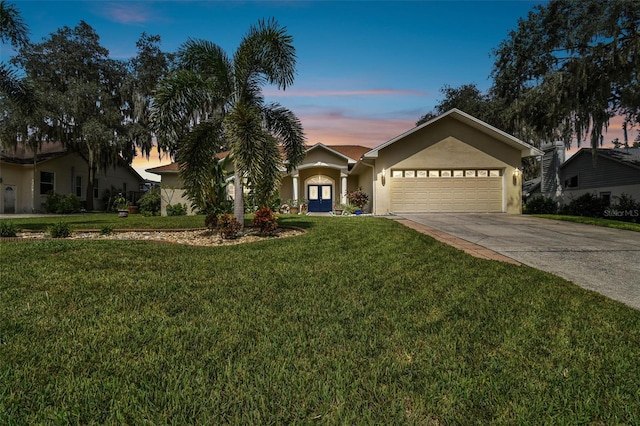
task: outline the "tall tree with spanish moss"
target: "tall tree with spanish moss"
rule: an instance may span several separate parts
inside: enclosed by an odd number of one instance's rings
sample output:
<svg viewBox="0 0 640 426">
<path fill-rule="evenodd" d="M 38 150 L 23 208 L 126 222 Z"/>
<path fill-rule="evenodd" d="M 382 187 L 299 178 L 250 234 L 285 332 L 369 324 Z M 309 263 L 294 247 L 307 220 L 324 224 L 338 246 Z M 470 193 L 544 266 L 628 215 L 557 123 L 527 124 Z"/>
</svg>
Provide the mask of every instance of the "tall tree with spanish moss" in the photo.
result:
<svg viewBox="0 0 640 426">
<path fill-rule="evenodd" d="M 612 117 L 622 116 L 627 127 L 639 123 L 640 116 L 640 2 L 624 0 L 552 0 L 545 4 L 535 7 L 526 18 L 519 21 L 518 26 L 494 52 L 496 58 L 492 75 L 494 79 L 493 93 L 510 105 L 509 115 L 512 127 L 541 140 L 564 140 L 568 146 L 575 136 L 579 144 L 587 138 L 594 152 L 599 145 Z"/>
<path fill-rule="evenodd" d="M 234 214 L 242 224 L 244 216 L 243 185 L 247 182 L 258 204 L 265 205 L 276 193 L 280 178 L 283 152 L 289 171 L 294 168 L 303 160 L 305 136 L 300 122 L 293 112 L 276 103 L 267 103 L 261 92 L 266 83 L 284 90 L 294 82 L 296 56 L 292 36 L 274 20 L 263 20 L 250 28 L 231 57 L 226 54 L 220 46 L 204 40 L 189 40 L 181 46 L 177 55 L 178 69 L 168 78 L 161 82 L 152 106 L 152 121 L 160 149 L 172 153 L 180 165 L 180 171 L 188 197 L 196 203 L 206 198 L 202 193 L 210 184 L 215 165 L 215 153 L 227 148 L 235 170 Z"/>
</svg>

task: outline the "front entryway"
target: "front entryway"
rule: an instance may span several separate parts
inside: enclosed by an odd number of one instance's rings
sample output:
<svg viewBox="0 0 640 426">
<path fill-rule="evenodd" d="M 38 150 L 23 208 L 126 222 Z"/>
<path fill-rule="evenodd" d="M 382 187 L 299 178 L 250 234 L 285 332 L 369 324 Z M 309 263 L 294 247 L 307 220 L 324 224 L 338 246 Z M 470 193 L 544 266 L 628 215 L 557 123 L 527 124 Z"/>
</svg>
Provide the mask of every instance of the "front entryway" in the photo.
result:
<svg viewBox="0 0 640 426">
<path fill-rule="evenodd" d="M 16 213 L 16 190 L 15 186 L 6 186 L 4 192 L 4 209 L 3 213 L 12 214 Z"/>
<path fill-rule="evenodd" d="M 307 197 L 309 202 L 308 207 L 309 212 L 330 212 L 332 209 L 332 185 L 308 185 L 307 193 Z"/>
</svg>

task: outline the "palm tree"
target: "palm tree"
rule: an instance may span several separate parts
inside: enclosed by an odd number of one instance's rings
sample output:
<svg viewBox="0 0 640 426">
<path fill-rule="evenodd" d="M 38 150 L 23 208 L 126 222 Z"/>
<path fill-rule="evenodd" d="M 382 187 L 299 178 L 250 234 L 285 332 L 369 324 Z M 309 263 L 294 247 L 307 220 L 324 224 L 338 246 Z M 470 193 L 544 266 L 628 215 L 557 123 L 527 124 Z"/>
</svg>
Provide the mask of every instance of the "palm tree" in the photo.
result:
<svg viewBox="0 0 640 426">
<path fill-rule="evenodd" d="M 178 50 L 178 68 L 172 75 L 161 82 L 152 105 L 151 118 L 160 149 L 175 155 L 187 193 L 191 199 L 198 199 L 197 194 L 209 185 L 215 153 L 228 149 L 235 171 L 234 214 L 241 224 L 244 218 L 243 185 L 245 181 L 253 191 L 256 201 L 264 206 L 275 193 L 281 176 L 282 152 L 289 172 L 303 160 L 305 138 L 300 120 L 289 110 L 276 103 L 266 103 L 262 94 L 263 85 L 270 84 L 284 90 L 294 82 L 296 58 L 291 36 L 272 19 L 252 26 L 231 59 L 217 44 L 201 40 L 189 40 Z"/>
</svg>

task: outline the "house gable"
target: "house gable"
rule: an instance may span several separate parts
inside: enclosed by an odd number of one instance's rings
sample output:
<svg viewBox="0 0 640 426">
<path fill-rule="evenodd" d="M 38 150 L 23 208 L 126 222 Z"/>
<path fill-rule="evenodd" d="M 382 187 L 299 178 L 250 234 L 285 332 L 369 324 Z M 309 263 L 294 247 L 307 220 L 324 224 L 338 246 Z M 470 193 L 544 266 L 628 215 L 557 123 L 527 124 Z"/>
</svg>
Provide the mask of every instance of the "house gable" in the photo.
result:
<svg viewBox="0 0 640 426">
<path fill-rule="evenodd" d="M 320 167 L 324 165 L 335 165 L 346 168 L 350 161 L 351 163 L 355 162 L 347 156 L 319 142 L 307 150 L 302 164 L 297 168 Z"/>
<path fill-rule="evenodd" d="M 519 151 L 521 157 L 543 155 L 542 151 L 500 130 L 457 109 L 453 109 L 382 144 L 365 154 L 363 158 L 377 158 L 380 151 L 399 142 L 405 145 L 409 141 L 415 140 L 413 135 L 423 133 L 427 129 L 433 143 L 443 139 L 448 136 L 453 136 L 470 144 L 476 144 L 475 146 L 482 151 L 489 152 L 492 148 L 480 142 L 489 140 L 495 142 L 500 142 Z M 471 129 L 476 130 L 475 137 L 471 138 L 463 136 L 470 133 Z M 460 126 L 453 124 L 453 122 L 464 125 Z"/>
<path fill-rule="evenodd" d="M 607 151 L 599 151 L 597 161 L 594 162 L 591 150 L 582 148 L 578 153 L 574 154 L 571 158 L 561 165 L 561 177 L 563 185 L 566 189 L 590 189 L 603 188 L 615 186 L 634 185 L 640 184 L 640 166 L 633 162 L 618 159 L 611 153 Z"/>
</svg>

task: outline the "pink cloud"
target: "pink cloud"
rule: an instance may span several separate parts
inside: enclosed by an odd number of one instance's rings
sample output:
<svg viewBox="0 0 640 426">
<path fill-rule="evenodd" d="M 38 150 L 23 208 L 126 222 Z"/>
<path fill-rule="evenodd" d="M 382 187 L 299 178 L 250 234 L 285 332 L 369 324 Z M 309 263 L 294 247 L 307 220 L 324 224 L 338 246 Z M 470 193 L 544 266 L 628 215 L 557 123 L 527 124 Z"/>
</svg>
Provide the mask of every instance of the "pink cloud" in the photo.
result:
<svg viewBox="0 0 640 426">
<path fill-rule="evenodd" d="M 109 19 L 115 22 L 126 24 L 149 22 L 152 18 L 152 13 L 146 6 L 139 3 L 129 3 L 109 2 L 102 5 L 102 13 Z"/>
<path fill-rule="evenodd" d="M 371 117 L 357 117 L 349 116 L 340 111 L 334 110 L 327 110 L 319 113 L 299 114 L 300 119 L 304 127 L 308 144 L 319 142 L 329 145 L 344 144 L 351 144 L 374 147 L 414 127 L 415 120 L 393 118 L 388 119 Z"/>
</svg>

